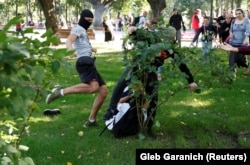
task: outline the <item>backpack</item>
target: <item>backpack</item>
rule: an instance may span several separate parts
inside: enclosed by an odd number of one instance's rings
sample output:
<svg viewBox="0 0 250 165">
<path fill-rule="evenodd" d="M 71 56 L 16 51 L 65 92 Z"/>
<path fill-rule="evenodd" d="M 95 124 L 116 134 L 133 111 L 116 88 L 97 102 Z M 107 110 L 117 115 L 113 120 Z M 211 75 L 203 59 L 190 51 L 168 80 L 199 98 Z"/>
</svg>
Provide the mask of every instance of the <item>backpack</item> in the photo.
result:
<svg viewBox="0 0 250 165">
<path fill-rule="evenodd" d="M 132 26 L 138 26 L 140 19 L 142 16 L 137 16 L 139 17 L 135 17 L 133 21 Z"/>
<path fill-rule="evenodd" d="M 139 131 L 139 124 L 137 116 L 137 111 L 135 105 L 135 104 L 131 106 L 129 103 L 122 103 L 118 108 L 119 112 L 110 119 L 106 121 L 105 122 L 106 127 L 104 129 L 100 134 L 99 136 L 107 129 L 111 131 L 114 135 L 115 138 L 119 138 L 126 137 L 128 136 L 137 134 Z"/>
</svg>

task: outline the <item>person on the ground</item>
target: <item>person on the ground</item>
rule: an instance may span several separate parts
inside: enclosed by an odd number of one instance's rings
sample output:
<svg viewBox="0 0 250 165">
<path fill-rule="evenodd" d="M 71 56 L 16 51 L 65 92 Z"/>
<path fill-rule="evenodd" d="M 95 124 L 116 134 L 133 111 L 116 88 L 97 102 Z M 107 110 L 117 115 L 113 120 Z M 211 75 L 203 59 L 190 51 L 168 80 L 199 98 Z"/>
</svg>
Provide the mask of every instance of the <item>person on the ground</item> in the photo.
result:
<svg viewBox="0 0 250 165">
<path fill-rule="evenodd" d="M 204 17 L 204 24 L 198 29 L 196 34 L 193 39 L 190 45 L 193 46 L 194 42 L 196 42 L 199 38 L 200 33 L 202 33 L 201 41 L 202 45 L 202 60 L 205 61 L 207 60 L 207 55 L 210 51 L 212 48 L 212 43 L 215 32 L 216 34 L 216 30 L 215 28 L 210 22 L 209 17 Z"/>
<path fill-rule="evenodd" d="M 48 95 L 46 99 L 46 103 L 48 104 L 57 99 L 70 94 L 89 94 L 98 93 L 94 101 L 91 112 L 88 119 L 84 124 L 84 126 L 97 126 L 97 114 L 108 94 L 108 90 L 105 82 L 95 66 L 95 58 L 92 53 L 92 52 L 96 53 L 98 51 L 92 47 L 87 35 L 87 30 L 92 23 L 94 17 L 92 12 L 88 9 L 84 9 L 81 13 L 79 21 L 77 26 L 73 27 L 68 37 L 66 42 L 66 46 L 68 50 L 75 50 L 77 58 L 76 63 L 76 69 L 79 75 L 80 79 L 82 83 L 78 84 L 68 87 L 64 88 L 60 87 L 55 87 L 52 91 L 52 93 Z"/>
<path fill-rule="evenodd" d="M 145 93 L 150 96 L 151 99 L 148 104 L 147 115 L 147 116 L 151 116 L 149 119 L 147 127 L 148 127 L 147 133 L 149 137 L 155 138 L 155 136 L 152 132 L 153 121 L 156 114 L 157 105 L 158 97 L 158 87 L 157 72 L 155 72 L 151 71 L 147 69 L 142 73 L 146 73 L 145 74 L 143 78 L 139 76 L 139 78 L 142 82 L 142 84 L 146 84 L 145 89 Z M 104 120 L 108 120 L 119 111 L 117 109 L 117 104 L 122 95 L 123 91 L 129 83 L 131 81 L 128 79 L 126 79 L 126 75 L 130 74 L 135 71 L 138 70 L 137 65 L 135 68 L 131 69 L 127 67 L 123 73 L 121 77 L 117 83 L 113 91 L 110 102 L 109 107 L 107 111 L 104 115 L 103 118 Z M 150 62 L 150 66 L 151 65 L 156 68 L 163 65 L 165 59 L 169 58 L 170 57 L 174 59 L 175 59 L 175 56 L 178 56 L 178 53 L 174 51 L 175 52 L 171 53 L 170 54 L 168 50 L 164 50 L 160 53 L 159 53 L 155 60 Z M 143 29 L 135 27 L 131 26 L 133 27 L 129 27 L 128 32 L 131 37 L 135 40 L 138 41 L 142 40 L 144 41 L 148 41 L 149 45 L 153 44 L 151 40 L 147 37 L 152 35 L 153 31 L 149 30 L 151 29 L 144 31 L 148 33 L 148 35 L 145 35 L 146 38 L 141 38 L 141 36 L 137 38 L 137 31 L 141 29 L 142 31 Z M 192 75 L 188 68 L 185 64 L 181 62 L 179 65 L 180 70 L 183 72 L 187 75 L 186 77 L 189 85 L 188 85 L 190 90 L 193 90 L 197 88 L 197 84 L 195 83 Z M 145 81 L 144 83 L 145 79 L 144 77 L 147 77 L 146 83 Z M 174 35 L 172 36 L 175 36 L 175 32 L 174 30 Z M 171 39 L 174 40 L 174 37 Z M 151 24 L 153 23 L 152 21 Z"/>
<path fill-rule="evenodd" d="M 185 27 L 184 22 L 182 17 L 183 16 L 179 14 L 177 9 L 175 8 L 174 7 L 173 12 L 172 16 L 171 16 L 169 21 L 169 25 L 174 27 L 176 30 L 176 41 L 178 44 L 180 48 L 181 46 L 181 29 L 183 26 L 184 30 L 183 28 L 184 32 L 186 30 Z"/>
</svg>

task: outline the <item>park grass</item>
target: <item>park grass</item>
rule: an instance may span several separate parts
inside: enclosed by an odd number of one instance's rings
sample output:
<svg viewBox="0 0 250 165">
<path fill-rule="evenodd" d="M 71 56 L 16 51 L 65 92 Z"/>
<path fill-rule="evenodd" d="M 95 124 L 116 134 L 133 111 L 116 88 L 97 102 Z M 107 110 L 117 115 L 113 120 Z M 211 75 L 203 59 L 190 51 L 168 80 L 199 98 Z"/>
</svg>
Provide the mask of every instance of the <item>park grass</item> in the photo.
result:
<svg viewBox="0 0 250 165">
<path fill-rule="evenodd" d="M 250 106 L 249 99 L 250 77 L 242 76 L 243 69 L 238 69 L 239 71 L 236 81 L 232 85 L 222 84 L 218 83 L 217 78 L 213 78 L 207 70 L 203 69 L 203 64 L 195 62 L 189 61 L 188 64 L 194 75 L 196 81 L 200 86 L 201 92 L 190 92 L 187 88 L 177 92 L 166 101 L 164 99 L 169 87 L 163 83 L 159 91 L 159 102 L 164 102 L 157 111 L 156 120 L 156 124 L 153 129 L 157 136 L 156 141 L 149 138 L 140 141 L 137 136 L 120 139 L 115 139 L 113 135 L 107 129 L 100 137 L 99 135 L 105 127 L 104 121 L 101 118 L 106 111 L 114 87 L 124 68 L 121 61 L 122 57 L 119 52 L 111 52 L 97 54 L 97 67 L 107 83 L 109 94 L 98 115 L 98 119 L 99 126 L 92 128 L 87 128 L 83 127 L 83 123 L 88 117 L 95 95 L 71 95 L 60 99 L 48 105 L 45 104 L 45 98 L 38 103 L 39 107 L 34 113 L 29 123 L 29 131 L 22 139 L 21 144 L 29 146 L 29 150 L 23 154 L 32 158 L 37 165 L 63 165 L 69 163 L 76 165 L 88 164 L 121 165 L 130 165 L 135 164 L 136 149 L 146 148 L 153 149 L 159 148 L 168 149 L 184 148 L 191 149 L 220 149 L 218 148 L 227 149 L 250 148 Z M 74 60 L 72 60 L 71 70 L 61 70 L 54 78 L 55 83 L 66 87 L 80 82 L 74 67 Z M 43 116 L 43 110 L 57 108 L 61 109 L 62 113 L 52 118 Z M 221 59 L 221 63 L 227 65 L 227 57 L 224 51 L 216 50 Z M 203 82 L 209 78 L 211 82 L 209 85 Z M 199 58 L 200 54 L 195 54 L 192 58 Z M 177 78 L 181 82 L 186 83 L 185 79 Z M 79 131 L 83 131 L 83 136 L 79 136 Z M 169 78 L 163 75 L 163 81 Z M 168 65 L 167 61 L 164 65 Z"/>
</svg>

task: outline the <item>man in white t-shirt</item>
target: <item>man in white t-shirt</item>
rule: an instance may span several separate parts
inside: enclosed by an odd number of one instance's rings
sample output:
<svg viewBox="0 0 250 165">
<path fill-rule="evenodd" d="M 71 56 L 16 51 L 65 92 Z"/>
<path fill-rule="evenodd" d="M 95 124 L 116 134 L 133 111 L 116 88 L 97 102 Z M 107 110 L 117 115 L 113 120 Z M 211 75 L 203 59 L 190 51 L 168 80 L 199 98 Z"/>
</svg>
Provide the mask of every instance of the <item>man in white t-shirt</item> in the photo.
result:
<svg viewBox="0 0 250 165">
<path fill-rule="evenodd" d="M 145 27 L 147 23 L 146 16 L 147 18 L 148 12 L 146 11 L 145 10 L 140 18 L 138 25 L 138 28 Z"/>
</svg>

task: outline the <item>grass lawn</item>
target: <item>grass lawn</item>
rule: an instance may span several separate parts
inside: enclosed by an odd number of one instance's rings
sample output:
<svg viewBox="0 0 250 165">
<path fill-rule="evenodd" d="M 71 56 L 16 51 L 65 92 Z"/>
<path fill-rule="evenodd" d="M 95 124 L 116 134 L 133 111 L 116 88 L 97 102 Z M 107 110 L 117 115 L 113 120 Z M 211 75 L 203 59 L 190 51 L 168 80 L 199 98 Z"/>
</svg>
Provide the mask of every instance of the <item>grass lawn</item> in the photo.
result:
<svg viewBox="0 0 250 165">
<path fill-rule="evenodd" d="M 115 139 L 113 135 L 107 130 L 100 137 L 99 135 L 105 126 L 102 116 L 108 107 L 112 91 L 124 68 L 121 61 L 122 55 L 118 52 L 111 52 L 97 54 L 97 67 L 106 81 L 109 90 L 109 94 L 98 115 L 98 120 L 99 126 L 92 128 L 84 128 L 83 123 L 88 118 L 95 94 L 89 95 L 69 95 L 53 102 L 47 106 L 45 103 L 45 98 L 38 103 L 39 107 L 34 113 L 30 121 L 29 130 L 20 143 L 29 146 L 29 150 L 23 154 L 32 158 L 37 165 L 64 165 L 72 163 L 74 165 L 100 165 L 130 165 L 135 164 L 136 149 L 147 148 L 151 149 L 156 148 L 172 149 L 181 148 L 193 149 L 210 148 L 216 149 L 219 148 L 227 149 L 232 148 L 250 148 L 250 104 L 249 100 L 250 78 L 243 75 L 243 69 L 239 67 L 236 80 L 232 85 L 222 84 L 219 76 L 212 76 L 210 70 L 205 69 L 208 64 L 196 63 L 201 54 L 194 54 L 188 64 L 201 91 L 200 93 L 191 92 L 187 89 L 180 90 L 167 97 L 172 88 L 163 82 L 171 80 L 173 84 L 187 83 L 184 78 L 171 76 L 164 72 L 159 93 L 159 103 L 162 103 L 157 112 L 156 119 L 156 123 L 153 128 L 157 136 L 156 140 L 147 139 L 143 140 L 139 140 L 137 136 L 134 136 L 122 139 Z M 72 60 L 71 70 L 62 69 L 54 78 L 55 84 L 59 84 L 66 87 L 80 82 L 74 67 L 74 60 Z M 48 109 L 57 108 L 61 109 L 62 113 L 54 118 L 50 118 L 43 115 L 43 110 Z M 228 62 L 226 52 L 219 50 L 215 50 L 217 56 L 222 58 L 216 62 L 226 66 Z M 171 60 L 167 60 L 164 66 L 168 66 Z M 83 136 L 79 135 L 79 131 L 83 131 Z"/>
</svg>

